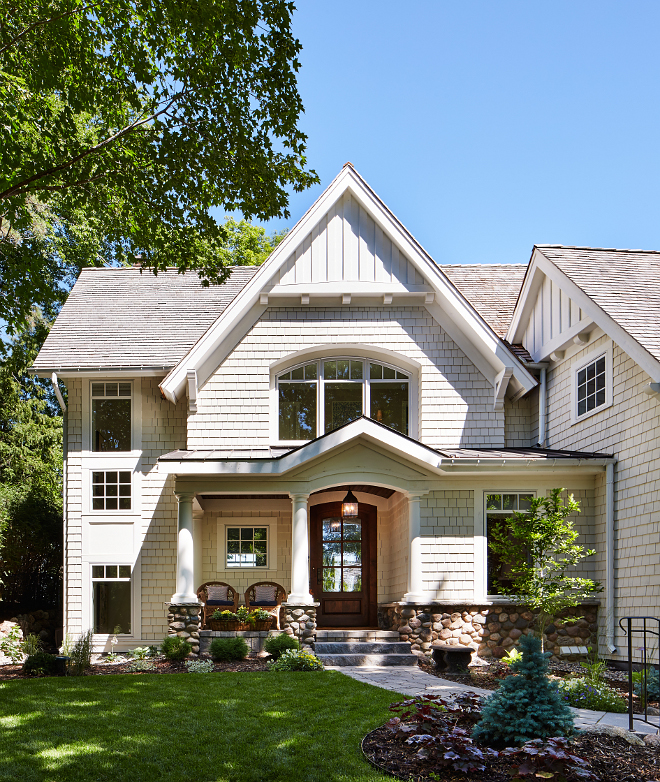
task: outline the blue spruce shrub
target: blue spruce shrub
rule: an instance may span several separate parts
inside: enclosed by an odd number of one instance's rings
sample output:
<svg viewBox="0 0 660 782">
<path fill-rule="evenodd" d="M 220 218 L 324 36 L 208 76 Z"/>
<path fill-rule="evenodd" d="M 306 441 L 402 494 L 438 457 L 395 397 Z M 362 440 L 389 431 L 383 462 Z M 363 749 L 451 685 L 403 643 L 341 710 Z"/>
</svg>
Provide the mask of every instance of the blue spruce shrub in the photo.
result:
<svg viewBox="0 0 660 782">
<path fill-rule="evenodd" d="M 530 740 L 571 735 L 573 731 L 573 716 L 568 707 L 562 701 L 556 686 L 548 679 L 547 671 L 550 652 L 542 653 L 540 640 L 532 635 L 520 637 L 521 658 L 509 666 L 517 675 L 506 678 L 495 693 L 487 699 L 482 711 L 482 718 L 472 733 L 473 738 L 482 744 L 498 746 L 521 745 Z"/>
</svg>

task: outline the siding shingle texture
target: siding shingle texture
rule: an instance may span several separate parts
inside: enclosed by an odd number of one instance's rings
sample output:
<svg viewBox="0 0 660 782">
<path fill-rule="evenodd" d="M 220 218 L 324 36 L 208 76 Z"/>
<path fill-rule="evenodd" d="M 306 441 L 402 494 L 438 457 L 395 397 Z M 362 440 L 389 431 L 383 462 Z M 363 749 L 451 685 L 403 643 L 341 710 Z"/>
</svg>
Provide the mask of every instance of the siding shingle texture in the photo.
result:
<svg viewBox="0 0 660 782">
<path fill-rule="evenodd" d="M 552 246 L 541 245 L 536 248 L 556 266 L 608 315 L 654 357 L 660 361 L 660 327 L 657 322 L 660 311 L 660 252 Z"/>
<path fill-rule="evenodd" d="M 135 268 L 83 269 L 33 365 L 36 370 L 99 368 L 170 368 L 179 362 L 213 323 L 256 272 L 259 267 L 234 267 L 226 284 L 203 287 L 197 274 L 193 272 L 180 274 L 173 268 L 157 275 Z"/>
</svg>

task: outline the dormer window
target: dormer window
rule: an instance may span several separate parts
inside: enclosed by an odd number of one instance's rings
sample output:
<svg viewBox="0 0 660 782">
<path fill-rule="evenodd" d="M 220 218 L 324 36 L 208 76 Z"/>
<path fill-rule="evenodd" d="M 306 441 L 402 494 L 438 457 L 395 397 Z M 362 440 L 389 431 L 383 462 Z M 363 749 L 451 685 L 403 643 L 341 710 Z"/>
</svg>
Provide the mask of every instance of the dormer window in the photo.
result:
<svg viewBox="0 0 660 782">
<path fill-rule="evenodd" d="M 409 397 L 410 375 L 395 367 L 366 359 L 342 357 L 323 359 L 300 365 L 277 375 L 279 426 L 279 439 L 284 442 L 309 440 L 334 430 L 364 415 L 407 435 L 409 430 Z"/>
</svg>

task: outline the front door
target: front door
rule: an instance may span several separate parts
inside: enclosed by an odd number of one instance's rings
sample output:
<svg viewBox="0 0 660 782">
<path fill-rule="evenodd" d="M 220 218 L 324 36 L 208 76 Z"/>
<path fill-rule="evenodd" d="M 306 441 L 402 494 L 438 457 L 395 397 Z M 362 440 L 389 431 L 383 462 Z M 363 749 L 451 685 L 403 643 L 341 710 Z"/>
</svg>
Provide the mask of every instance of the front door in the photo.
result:
<svg viewBox="0 0 660 782">
<path fill-rule="evenodd" d="M 342 503 L 329 503 L 311 507 L 310 539 L 311 549 L 310 588 L 316 602 L 320 603 L 317 615 L 317 626 L 321 628 L 370 627 L 376 626 L 377 616 L 376 593 L 376 507 L 359 503 L 357 517 L 342 519 Z"/>
</svg>

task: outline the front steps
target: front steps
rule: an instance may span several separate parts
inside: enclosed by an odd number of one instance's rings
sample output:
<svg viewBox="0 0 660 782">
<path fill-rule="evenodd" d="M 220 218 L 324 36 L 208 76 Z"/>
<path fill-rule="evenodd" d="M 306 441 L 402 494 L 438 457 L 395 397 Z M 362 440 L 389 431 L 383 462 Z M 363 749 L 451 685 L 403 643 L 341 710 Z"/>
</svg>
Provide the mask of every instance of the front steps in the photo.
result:
<svg viewBox="0 0 660 782">
<path fill-rule="evenodd" d="M 350 666 L 417 666 L 417 657 L 411 652 L 410 643 L 399 641 L 399 634 L 395 631 L 369 630 L 318 630 L 316 634 L 315 653 L 325 665 L 345 667 Z"/>
</svg>

